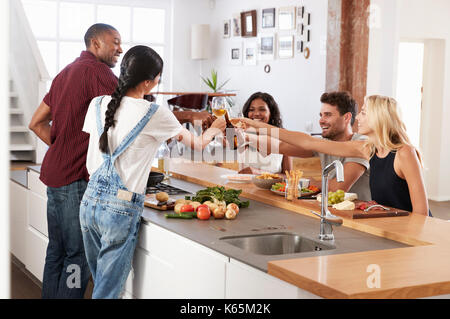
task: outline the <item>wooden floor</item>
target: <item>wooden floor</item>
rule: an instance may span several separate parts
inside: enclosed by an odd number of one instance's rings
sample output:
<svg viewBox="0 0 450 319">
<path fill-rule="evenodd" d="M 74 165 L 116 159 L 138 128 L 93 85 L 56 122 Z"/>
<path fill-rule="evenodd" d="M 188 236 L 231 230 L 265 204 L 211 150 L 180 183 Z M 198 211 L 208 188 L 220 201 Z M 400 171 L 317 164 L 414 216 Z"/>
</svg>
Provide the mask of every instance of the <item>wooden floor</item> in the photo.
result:
<svg viewBox="0 0 450 319">
<path fill-rule="evenodd" d="M 13 256 L 11 256 L 11 286 L 10 299 L 40 299 L 41 295 L 42 283 L 36 278 L 28 271 L 24 267 L 24 265 Z M 85 295 L 85 299 L 90 299 L 92 295 L 93 285 L 92 280 L 90 280 L 87 287 Z"/>
<path fill-rule="evenodd" d="M 434 217 L 450 221 L 450 201 L 440 202 L 429 200 L 429 207 Z"/>
</svg>

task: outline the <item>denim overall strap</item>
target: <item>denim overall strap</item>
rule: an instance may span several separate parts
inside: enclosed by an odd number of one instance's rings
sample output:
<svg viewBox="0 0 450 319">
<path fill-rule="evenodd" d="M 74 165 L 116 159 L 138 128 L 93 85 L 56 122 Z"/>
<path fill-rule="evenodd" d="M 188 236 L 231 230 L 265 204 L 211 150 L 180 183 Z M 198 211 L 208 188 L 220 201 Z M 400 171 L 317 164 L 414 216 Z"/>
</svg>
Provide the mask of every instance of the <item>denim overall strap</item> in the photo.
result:
<svg viewBox="0 0 450 319">
<path fill-rule="evenodd" d="M 97 98 L 96 105 L 96 119 L 98 132 L 99 138 L 103 134 L 104 128 L 104 126 L 102 126 L 101 113 L 101 102 L 104 97 L 105 96 L 100 96 Z M 106 154 L 102 152 L 102 157 L 103 155 L 104 160 L 106 160 L 109 158 L 109 154 Z"/>
<path fill-rule="evenodd" d="M 114 163 L 115 159 L 121 155 L 134 140 L 139 134 L 160 106 L 156 104 L 151 104 L 149 109 L 147 113 L 130 132 L 124 139 L 120 144 L 114 151 L 111 158 L 112 163 Z"/>
</svg>

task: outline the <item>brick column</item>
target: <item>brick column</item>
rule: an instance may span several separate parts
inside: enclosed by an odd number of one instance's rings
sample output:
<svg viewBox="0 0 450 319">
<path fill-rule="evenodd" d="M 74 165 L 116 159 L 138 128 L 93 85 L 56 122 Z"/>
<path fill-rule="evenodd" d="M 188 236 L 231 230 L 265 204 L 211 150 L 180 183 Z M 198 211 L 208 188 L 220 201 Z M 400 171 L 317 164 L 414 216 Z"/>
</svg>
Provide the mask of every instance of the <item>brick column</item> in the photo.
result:
<svg viewBox="0 0 450 319">
<path fill-rule="evenodd" d="M 368 24 L 370 0 L 329 0 L 328 5 L 327 55 L 326 91 L 349 91 L 357 102 L 360 109 L 363 103 L 366 92 L 368 56 L 369 34 L 369 29 Z"/>
</svg>

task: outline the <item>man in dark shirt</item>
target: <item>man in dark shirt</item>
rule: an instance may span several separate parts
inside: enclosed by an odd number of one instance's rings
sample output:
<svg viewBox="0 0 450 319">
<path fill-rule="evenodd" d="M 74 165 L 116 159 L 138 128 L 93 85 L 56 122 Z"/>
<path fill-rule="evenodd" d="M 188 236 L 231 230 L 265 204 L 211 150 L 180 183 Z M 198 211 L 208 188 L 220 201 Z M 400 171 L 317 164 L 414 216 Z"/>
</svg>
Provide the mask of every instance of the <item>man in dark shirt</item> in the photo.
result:
<svg viewBox="0 0 450 319">
<path fill-rule="evenodd" d="M 89 135 L 82 131 L 85 116 L 90 102 L 94 97 L 112 94 L 118 84 L 118 80 L 111 70 L 115 66 L 122 51 L 120 34 L 114 27 L 104 24 L 95 24 L 87 30 L 84 39 L 86 48 L 76 60 L 64 68 L 55 78 L 49 91 L 33 115 L 29 127 L 49 148 L 42 163 L 40 179 L 47 187 L 47 216 L 49 240 L 44 270 L 42 294 L 42 298 L 83 298 L 90 274 L 85 256 L 79 219 L 79 208 L 89 177 L 86 167 L 86 159 L 89 140 Z M 173 112 L 181 123 L 199 120 L 207 127 L 214 119 L 205 112 Z"/>
<path fill-rule="evenodd" d="M 116 29 L 106 24 L 95 24 L 89 28 L 85 35 L 86 50 L 72 63 L 67 66 L 56 76 L 48 93 L 34 114 L 29 127 L 43 141 L 49 146 L 42 164 L 40 178 L 47 187 L 47 215 L 49 242 L 45 262 L 42 293 L 42 298 L 83 298 L 90 274 L 85 256 L 79 219 L 79 206 L 86 187 L 89 176 L 85 165 L 89 139 L 89 135 L 81 131 L 90 101 L 97 96 L 111 94 L 117 86 L 118 80 L 111 70 L 115 65 L 122 51 L 120 35 Z"/>
</svg>

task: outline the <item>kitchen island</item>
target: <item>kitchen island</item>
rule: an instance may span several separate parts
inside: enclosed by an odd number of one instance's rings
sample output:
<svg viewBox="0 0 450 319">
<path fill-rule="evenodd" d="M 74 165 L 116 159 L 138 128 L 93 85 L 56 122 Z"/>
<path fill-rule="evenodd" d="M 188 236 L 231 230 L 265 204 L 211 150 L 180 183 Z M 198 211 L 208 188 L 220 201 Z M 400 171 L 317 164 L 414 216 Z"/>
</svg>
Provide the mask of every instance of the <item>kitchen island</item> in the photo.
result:
<svg viewBox="0 0 450 319">
<path fill-rule="evenodd" d="M 376 298 L 416 298 L 450 294 L 450 251 L 448 247 L 450 223 L 436 219 L 414 215 L 403 217 L 354 220 L 344 217 L 344 227 L 334 227 L 335 240 L 332 244 L 336 249 L 284 255 L 263 255 L 251 254 L 220 239 L 226 237 L 247 234 L 290 233 L 316 239 L 319 231 L 319 220 L 309 212 L 310 209 L 319 210 L 318 202 L 296 200 L 289 203 L 283 198 L 268 191 L 259 189 L 251 183 L 236 184 L 228 182 L 221 176 L 236 172 L 208 165 L 177 159 L 171 161 L 170 167 L 173 175 L 170 182 L 174 186 L 193 192 L 206 186 L 223 185 L 227 187 L 244 190 L 240 196 L 250 199 L 250 207 L 241 210 L 236 220 L 188 220 L 166 219 L 164 213 L 145 207 L 138 245 L 133 264 L 133 269 L 127 282 L 127 297 L 146 298 Z M 367 271 L 369 265 L 379 265 L 381 287 L 368 288 L 367 280 L 371 273 Z M 30 202 L 28 209 L 34 227 L 28 226 L 36 237 L 36 231 L 45 236 L 46 229 L 42 223 L 37 222 L 33 207 L 41 207 Z M 36 181 L 38 167 L 30 168 L 32 188 Z M 24 255 L 34 254 L 35 258 L 39 254 L 35 250 Z M 38 278 L 40 268 L 33 267 Z M 45 254 L 41 247 L 40 254 Z"/>
<path fill-rule="evenodd" d="M 268 274 L 283 280 L 318 296 L 326 298 L 421 298 L 435 296 L 450 297 L 450 222 L 413 213 L 408 216 L 368 219 L 350 219 L 347 215 L 331 209 L 333 214 L 340 216 L 344 219 L 343 227 L 403 243 L 412 247 L 341 254 L 328 254 L 315 257 L 274 259 L 268 262 Z M 277 195 L 265 190 L 260 189 L 250 183 L 244 184 L 229 183 L 220 176 L 234 172 L 199 163 L 190 163 L 178 159 L 171 161 L 171 168 L 175 177 L 205 186 L 223 185 L 227 187 L 242 189 L 242 196 L 275 207 L 280 208 L 316 219 L 318 228 L 318 218 L 310 213 L 311 209 L 320 210 L 319 203 L 308 200 L 296 200 L 289 202 Z M 374 287 L 368 284 L 371 264 L 379 269 L 380 285 Z M 338 239 L 339 228 L 335 227 L 335 234 Z"/>
</svg>

